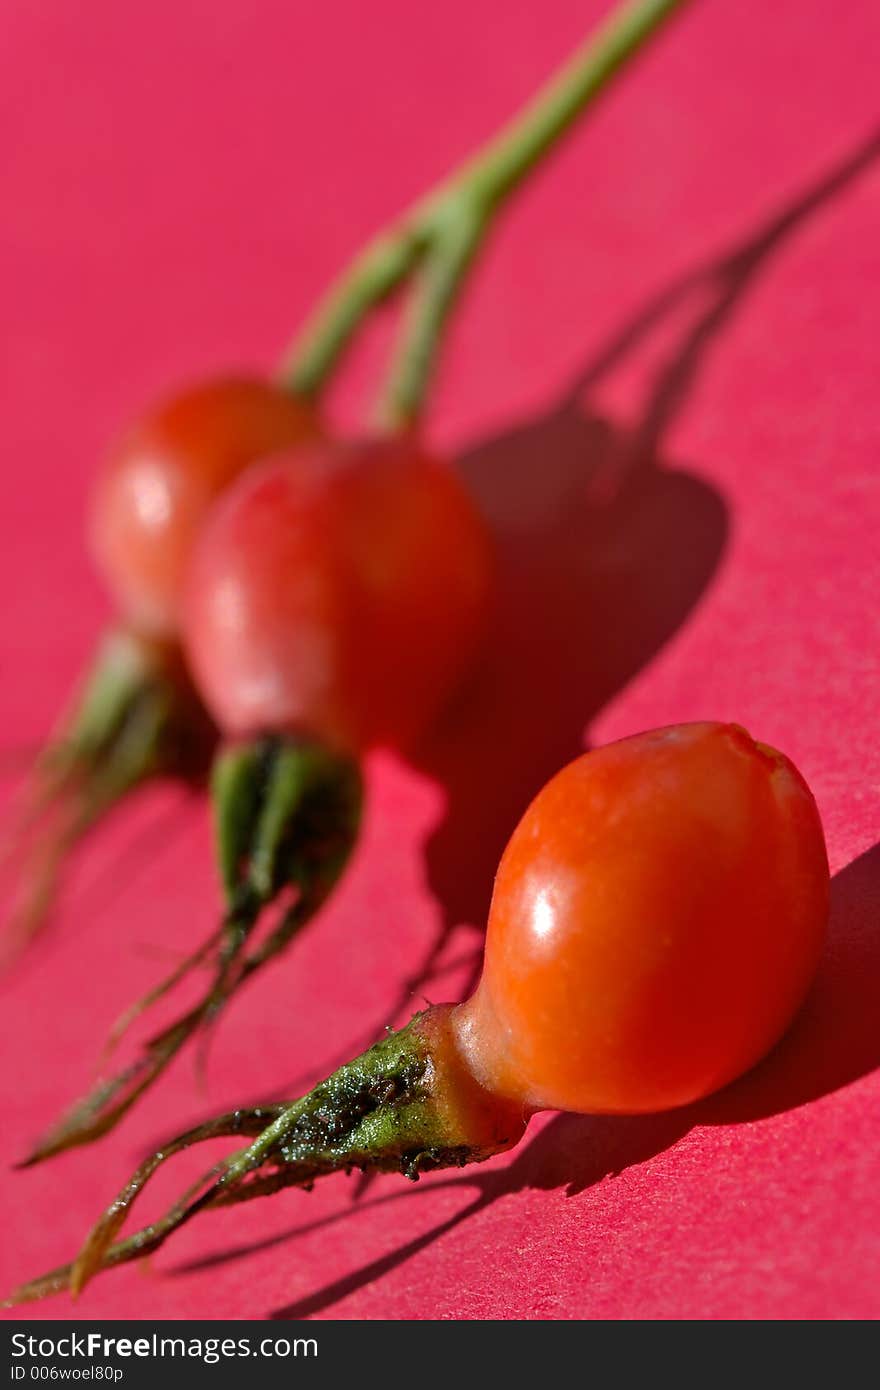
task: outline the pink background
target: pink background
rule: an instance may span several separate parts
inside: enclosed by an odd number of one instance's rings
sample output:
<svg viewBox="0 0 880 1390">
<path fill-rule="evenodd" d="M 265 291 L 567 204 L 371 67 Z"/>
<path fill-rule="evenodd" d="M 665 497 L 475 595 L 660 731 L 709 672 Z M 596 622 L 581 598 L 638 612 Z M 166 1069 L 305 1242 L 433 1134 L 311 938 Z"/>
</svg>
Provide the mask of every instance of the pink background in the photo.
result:
<svg viewBox="0 0 880 1390">
<path fill-rule="evenodd" d="M 794 757 L 815 789 L 827 830 L 834 881 L 832 939 L 813 998 L 787 1041 L 754 1075 L 690 1111 L 626 1121 L 544 1116 L 513 1156 L 412 1187 L 386 1177 L 359 1194 L 346 1179 L 198 1220 L 152 1263 L 101 1277 L 78 1306 L 55 1298 L 33 1316 L 448 1318 L 875 1317 L 880 1311 L 880 903 L 877 292 L 880 269 L 880 166 L 876 104 L 877 5 L 790 0 L 751 9 L 719 0 L 694 5 L 512 206 L 480 267 L 451 336 L 430 429 L 460 460 L 501 535 L 504 597 L 495 636 L 468 698 L 415 765 L 374 757 L 365 838 L 337 900 L 286 959 L 230 1007 L 214 1047 L 207 1094 L 196 1090 L 190 1059 L 103 1145 L 3 1179 L 2 1288 L 67 1258 L 145 1147 L 209 1112 L 301 1086 L 377 1031 L 441 933 L 439 964 L 396 1015 L 464 987 L 500 846 L 533 790 L 583 745 L 677 719 L 734 718 Z M 505 5 L 502 0 L 233 2 L 7 0 L 0 21 L 0 302 L 3 306 L 2 633 L 2 742 L 15 756 L 43 736 L 108 613 L 80 541 L 84 499 L 95 462 L 118 427 L 163 388 L 232 364 L 269 368 L 319 289 L 369 234 L 493 130 L 573 46 L 602 4 Z M 2 995 L 2 1159 L 9 1164 L 89 1081 L 101 1039 L 119 1010 L 208 929 L 218 909 L 205 811 L 164 788 L 144 797 L 79 856 L 52 933 Z M 352 420 L 380 369 L 384 324 L 352 361 L 338 408 Z M 144 1218 L 187 1177 L 183 1159 L 141 1209 Z"/>
</svg>

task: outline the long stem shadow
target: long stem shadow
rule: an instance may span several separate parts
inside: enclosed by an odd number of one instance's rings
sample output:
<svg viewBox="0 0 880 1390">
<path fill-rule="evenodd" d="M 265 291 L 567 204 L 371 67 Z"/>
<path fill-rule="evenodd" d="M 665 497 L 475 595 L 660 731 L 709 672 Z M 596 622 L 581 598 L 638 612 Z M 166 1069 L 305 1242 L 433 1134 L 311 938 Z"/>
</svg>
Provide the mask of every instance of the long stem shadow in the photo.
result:
<svg viewBox="0 0 880 1390">
<path fill-rule="evenodd" d="M 384 1012 L 319 1068 L 329 1072 L 423 1002 L 459 928 L 482 929 L 497 863 L 510 832 L 538 787 L 588 745 L 590 726 L 607 704 L 649 663 L 692 614 L 719 567 L 728 533 L 728 510 L 717 489 L 696 474 L 670 464 L 663 454 L 666 435 L 697 386 L 711 351 L 776 253 L 795 232 L 847 190 L 880 157 L 880 131 L 872 130 L 855 148 L 737 243 L 674 279 L 643 305 L 593 353 L 549 412 L 469 449 L 458 463 L 494 530 L 500 571 L 495 615 L 481 667 L 414 762 L 447 791 L 446 815 L 425 849 L 427 877 L 443 913 L 436 933 Z M 638 417 L 627 429 L 600 417 L 591 399 L 598 386 L 674 316 L 693 310 L 652 378 Z M 255 1104 L 296 1094 L 313 1074 L 312 1068 L 253 1098 Z M 481 934 L 464 943 L 472 955 L 464 991 L 475 985 L 482 961 Z"/>
<path fill-rule="evenodd" d="M 727 533 L 727 510 L 717 492 L 693 474 L 668 466 L 662 451 L 670 427 L 694 390 L 710 351 L 776 253 L 799 227 L 845 192 L 880 156 L 880 132 L 876 131 L 740 243 L 670 284 L 638 311 L 582 369 L 553 412 L 469 451 L 460 466 L 496 530 L 501 564 L 500 599 L 491 647 L 479 677 L 422 757 L 422 765 L 448 789 L 447 816 L 426 851 L 429 878 L 445 914 L 438 934 L 395 1002 L 398 1013 L 424 987 L 457 924 L 482 921 L 497 861 L 511 826 L 538 785 L 584 747 L 588 726 L 609 700 L 659 651 L 692 611 L 716 571 Z M 880 942 L 876 931 L 880 853 L 876 849 L 835 877 L 831 946 L 812 997 L 791 1034 L 764 1065 L 720 1096 L 670 1116 L 608 1121 L 560 1117 L 507 1169 L 460 1181 L 477 1184 L 477 1197 L 457 1215 L 365 1268 L 274 1314 L 278 1317 L 308 1316 L 376 1279 L 503 1194 L 524 1185 L 584 1185 L 669 1147 L 695 1123 L 728 1123 L 785 1110 L 848 1083 L 880 1065 L 875 1003 L 880 991 Z M 693 298 L 697 311 L 655 375 L 637 423 L 625 431 L 600 418 L 590 406 L 594 390 L 648 335 Z"/>
<path fill-rule="evenodd" d="M 395 999 L 395 1018 L 424 990 L 457 925 L 484 923 L 496 866 L 508 835 L 537 788 L 588 744 L 589 728 L 599 713 L 653 658 L 690 616 L 716 573 L 728 533 L 728 508 L 713 485 L 664 459 L 664 439 L 697 385 L 710 351 L 775 253 L 798 228 L 847 189 L 880 156 L 880 132 L 874 130 L 855 150 L 737 245 L 677 279 L 646 304 L 584 365 L 554 410 L 471 449 L 459 462 L 495 531 L 500 571 L 497 611 L 482 668 L 417 761 L 447 792 L 446 817 L 425 850 L 428 878 L 444 913 L 437 935 Z M 604 420 L 591 404 L 596 387 L 668 319 L 693 305 L 693 311 L 650 383 L 639 417 L 629 429 Z M 475 950 L 474 979 L 479 972 L 480 954 Z"/>
<path fill-rule="evenodd" d="M 445 914 L 441 928 L 384 1021 L 391 1022 L 426 987 L 455 927 L 483 921 L 494 871 L 508 833 L 536 788 L 585 746 L 586 732 L 599 711 L 664 645 L 691 613 L 717 569 L 727 534 L 727 509 L 718 492 L 694 474 L 670 466 L 663 456 L 664 436 L 697 382 L 710 350 L 773 255 L 796 229 L 847 189 L 880 156 L 880 133 L 871 136 L 733 249 L 675 280 L 638 312 L 587 362 L 554 411 L 467 452 L 459 462 L 496 531 L 501 572 L 498 612 L 481 672 L 418 762 L 448 790 L 447 817 L 425 850 L 429 879 Z M 578 1190 L 666 1149 L 696 1124 L 732 1123 L 778 1113 L 842 1086 L 880 1065 L 876 1002 L 880 988 L 880 937 L 876 931 L 880 893 L 880 851 L 874 849 L 834 879 L 831 945 L 816 988 L 793 1032 L 765 1064 L 719 1097 L 667 1115 L 621 1119 L 558 1116 L 508 1167 L 451 1180 L 476 1190 L 475 1200 L 437 1227 L 272 1316 L 302 1317 L 324 1309 L 412 1256 L 502 1195 L 528 1187 Z M 591 409 L 591 394 L 601 380 L 694 295 L 697 311 L 653 379 L 638 421 L 627 431 L 602 419 Z M 242 1248 L 210 1257 L 215 1262 L 247 1253 Z M 303 1228 L 269 1239 L 277 1245 Z"/>
</svg>

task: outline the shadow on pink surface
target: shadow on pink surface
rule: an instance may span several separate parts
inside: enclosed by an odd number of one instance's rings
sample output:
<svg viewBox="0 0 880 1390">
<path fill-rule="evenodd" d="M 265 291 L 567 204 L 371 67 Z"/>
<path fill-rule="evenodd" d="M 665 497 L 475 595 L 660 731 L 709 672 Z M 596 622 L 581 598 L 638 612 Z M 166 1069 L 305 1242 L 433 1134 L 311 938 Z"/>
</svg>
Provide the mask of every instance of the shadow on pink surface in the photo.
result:
<svg viewBox="0 0 880 1390">
<path fill-rule="evenodd" d="M 709 584 L 723 549 L 727 526 L 724 501 L 706 482 L 662 462 L 662 444 L 667 428 L 692 390 L 707 352 L 772 254 L 799 225 L 846 189 L 880 154 L 880 136 L 874 135 L 735 250 L 674 282 L 628 323 L 582 373 L 556 412 L 468 452 L 460 463 L 499 535 L 503 581 L 495 632 L 483 671 L 421 761 L 449 790 L 448 816 L 427 848 L 429 878 L 446 916 L 440 934 L 397 1000 L 399 1013 L 425 988 L 455 926 L 483 921 L 496 862 L 509 830 L 537 786 L 584 747 L 584 731 L 606 703 L 680 627 Z M 793 1028 L 769 1059 L 725 1092 L 679 1112 L 633 1118 L 555 1117 L 506 1169 L 470 1173 L 430 1185 L 470 1189 L 475 1198 L 454 1216 L 364 1267 L 271 1314 L 275 1318 L 302 1318 L 324 1310 L 395 1268 L 501 1196 L 525 1189 L 579 1191 L 669 1149 L 694 1126 L 748 1123 L 807 1104 L 856 1081 L 880 1066 L 876 1003 L 880 990 L 880 851 L 878 845 L 835 876 L 829 946 L 814 990 Z M 589 392 L 666 314 L 699 291 L 698 312 L 656 378 L 636 428 L 624 433 L 588 412 Z M 282 1243 L 351 1214 L 348 1208 L 333 1216 L 186 1266 L 202 1268 Z M 384 1205 L 418 1195 L 404 1189 L 379 1200 Z"/>
<path fill-rule="evenodd" d="M 496 613 L 482 668 L 417 761 L 448 792 L 445 818 L 425 849 L 428 878 L 444 918 L 419 967 L 403 984 L 385 1023 L 392 1023 L 421 1004 L 456 927 L 484 925 L 495 869 L 512 828 L 542 783 L 589 745 L 589 728 L 597 716 L 683 626 L 708 588 L 721 560 L 728 531 L 727 505 L 714 487 L 696 474 L 670 465 L 663 452 L 666 435 L 696 387 L 708 355 L 757 279 L 790 235 L 847 189 L 880 156 L 880 133 L 876 132 L 734 248 L 678 278 L 641 308 L 583 367 L 555 410 L 465 452 L 459 466 L 495 530 L 501 572 Z M 636 424 L 626 430 L 600 417 L 591 403 L 596 387 L 674 313 L 676 325 L 686 309 L 689 315 L 651 381 Z M 472 986 L 480 970 L 482 934 L 473 948 Z"/>
<path fill-rule="evenodd" d="M 469 1171 L 461 1176 L 433 1182 L 428 1191 L 441 1187 L 473 1191 L 473 1200 L 449 1218 L 361 1268 L 267 1315 L 276 1319 L 301 1319 L 324 1311 L 361 1288 L 376 1281 L 502 1197 L 524 1190 L 565 1191 L 569 1197 L 667 1151 L 695 1127 L 755 1122 L 807 1104 L 855 1082 L 880 1067 L 880 1036 L 876 1024 L 880 979 L 880 843 L 834 876 L 829 943 L 815 986 L 795 1024 L 773 1053 L 749 1074 L 719 1094 L 682 1110 L 636 1117 L 557 1116 L 502 1169 Z M 291 1242 L 297 1237 L 350 1218 L 352 1206 L 325 1219 L 299 1225 L 255 1244 L 239 1246 L 178 1267 L 174 1274 L 208 1268 Z M 407 1187 L 368 1204 L 385 1206 L 418 1198 L 419 1192 Z"/>
<path fill-rule="evenodd" d="M 511 829 L 538 787 L 586 746 L 592 721 L 686 623 L 717 571 L 728 531 L 727 508 L 717 489 L 696 474 L 670 465 L 663 448 L 668 431 L 696 386 L 706 358 L 756 278 L 788 236 L 850 185 L 880 154 L 880 136 L 875 134 L 738 246 L 684 274 L 656 295 L 600 347 L 549 413 L 466 451 L 458 463 L 494 528 L 499 552 L 500 576 L 497 611 L 481 669 L 418 760 L 420 767 L 447 790 L 446 816 L 426 848 L 427 876 L 443 914 L 440 931 L 384 1016 L 338 1054 L 340 1060 L 374 1038 L 378 1028 L 419 1006 L 458 926 L 483 927 L 496 865 Z M 686 309 L 689 317 L 649 385 L 638 420 L 626 429 L 599 416 L 593 392 L 619 365 L 627 363 L 653 331 Z M 125 873 L 90 888 L 110 898 L 137 868 L 132 854 Z M 474 981 L 479 968 L 482 935 L 465 936 Z M 133 849 L 149 850 L 148 831 Z M 296 1076 L 282 1091 L 295 1091 L 303 1079 Z"/>
</svg>

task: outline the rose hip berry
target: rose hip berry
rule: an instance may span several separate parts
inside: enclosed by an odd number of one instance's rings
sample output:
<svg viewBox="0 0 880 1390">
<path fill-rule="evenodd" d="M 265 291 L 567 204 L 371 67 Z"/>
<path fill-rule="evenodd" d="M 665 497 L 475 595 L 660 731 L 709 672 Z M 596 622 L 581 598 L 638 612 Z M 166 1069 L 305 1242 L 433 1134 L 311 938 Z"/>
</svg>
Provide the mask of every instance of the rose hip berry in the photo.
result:
<svg viewBox="0 0 880 1390">
<path fill-rule="evenodd" d="M 284 450 L 315 434 L 316 426 L 311 409 L 267 379 L 230 377 L 207 382 L 177 394 L 143 416 L 119 442 L 100 475 L 92 496 L 89 526 L 93 554 L 123 618 L 132 629 L 152 637 L 167 637 L 177 632 L 179 598 L 190 550 L 208 509 L 219 493 L 252 462 Z"/>
<path fill-rule="evenodd" d="M 492 560 L 485 527 L 452 468 L 434 459 L 405 437 L 344 447 L 322 442 L 254 469 L 226 492 L 211 514 L 195 547 L 183 611 L 184 645 L 201 693 L 222 731 L 239 738 L 263 731 L 300 732 L 355 753 L 373 744 L 408 745 L 427 725 L 468 665 L 486 620 Z"/>
<path fill-rule="evenodd" d="M 527 809 L 503 855 L 491 904 L 482 981 L 466 1004 L 432 1006 L 294 1103 L 233 1112 L 182 1136 L 146 1161 L 96 1225 L 76 1261 L 18 1290 L 21 1301 L 84 1285 L 95 1272 L 145 1255 L 199 1210 L 249 1200 L 342 1169 L 397 1170 L 414 1179 L 422 1169 L 476 1162 L 518 1143 L 533 1112 L 548 1108 L 587 1112 L 637 1113 L 678 1106 L 705 1096 L 751 1068 L 781 1036 L 804 998 L 819 961 L 828 916 L 828 865 L 819 813 L 805 780 L 785 755 L 754 741 L 737 725 L 704 722 L 640 734 L 579 758 L 550 781 Z M 113 1244 L 131 1203 L 165 1157 L 204 1139 L 233 1134 L 256 1136 L 150 1227 Z"/>
</svg>

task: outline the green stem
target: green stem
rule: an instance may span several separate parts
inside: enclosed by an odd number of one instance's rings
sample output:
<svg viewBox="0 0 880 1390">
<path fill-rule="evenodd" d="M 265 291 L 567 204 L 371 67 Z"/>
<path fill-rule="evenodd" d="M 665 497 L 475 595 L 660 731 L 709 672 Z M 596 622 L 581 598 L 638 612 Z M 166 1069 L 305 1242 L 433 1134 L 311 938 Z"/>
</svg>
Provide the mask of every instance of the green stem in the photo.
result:
<svg viewBox="0 0 880 1390">
<path fill-rule="evenodd" d="M 396 225 L 373 241 L 345 272 L 321 303 L 281 369 L 280 381 L 295 393 L 317 397 L 364 316 L 422 265 L 423 286 L 406 324 L 381 413 L 392 428 L 412 425 L 421 411 L 445 323 L 476 252 L 487 233 L 501 204 L 554 146 L 615 75 L 685 0 L 625 0 L 513 121 L 437 189 L 414 206 Z"/>
<path fill-rule="evenodd" d="M 528 105 L 457 176 L 462 185 L 493 204 L 511 192 L 561 138 L 609 81 L 640 49 L 672 12 L 681 7 L 685 0 L 629 0 L 617 7 Z"/>
<path fill-rule="evenodd" d="M 379 409 L 379 423 L 392 429 L 408 427 L 414 423 L 420 411 L 437 357 L 444 327 L 487 228 L 486 218 L 477 214 L 468 202 L 463 201 L 450 218 L 448 230 L 438 240 L 433 253 L 426 261 L 404 320 L 400 342 L 393 361 L 385 393 Z"/>
<path fill-rule="evenodd" d="M 363 318 L 398 286 L 414 265 L 424 249 L 415 220 L 407 218 L 369 244 L 348 268 L 320 303 L 282 365 L 279 375 L 279 382 L 296 394 L 316 398 Z"/>
</svg>

